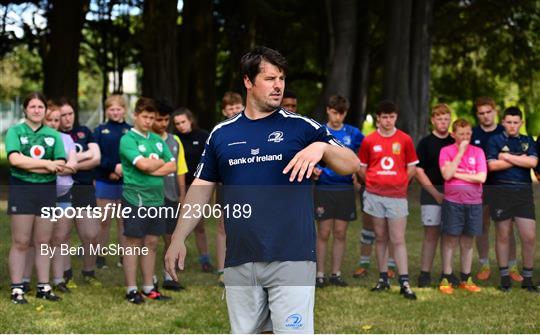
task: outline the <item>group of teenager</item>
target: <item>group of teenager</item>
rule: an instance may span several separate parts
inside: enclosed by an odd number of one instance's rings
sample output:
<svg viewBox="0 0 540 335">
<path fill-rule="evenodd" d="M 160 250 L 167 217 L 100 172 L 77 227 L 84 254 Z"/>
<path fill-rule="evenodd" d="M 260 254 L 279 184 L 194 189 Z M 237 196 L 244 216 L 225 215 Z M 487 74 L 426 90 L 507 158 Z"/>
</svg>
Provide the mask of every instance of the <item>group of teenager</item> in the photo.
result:
<svg viewBox="0 0 540 335">
<path fill-rule="evenodd" d="M 496 123 L 497 113 L 495 101 L 489 97 L 479 97 L 474 104 L 479 125 L 473 127 L 470 122 L 461 118 L 451 122 L 452 112 L 448 104 L 440 103 L 434 106 L 431 113 L 432 132 L 417 143 L 416 151 L 410 137 L 395 127 L 399 111 L 398 105 L 388 100 L 378 103 L 376 114 L 377 130 L 365 137 L 357 128 L 343 123 L 349 107 L 347 98 L 332 95 L 327 103 L 328 130 L 346 146 L 357 153 L 362 166 L 356 175 L 341 176 L 326 168 L 316 170 L 315 215 L 318 222 L 316 286 L 322 288 L 329 284 L 347 286 L 341 275 L 340 269 L 345 249 L 347 223 L 356 219 L 355 190 L 360 190 L 363 210 L 359 267 L 352 273 L 355 278 L 367 276 L 372 244 L 375 246 L 380 277 L 373 291 L 384 291 L 390 288 L 389 278 L 394 277 L 396 264 L 401 291 L 405 298 L 416 299 L 414 292 L 410 289 L 405 234 L 408 213 L 407 192 L 411 179 L 415 178 L 422 187 L 420 197 L 421 220 L 424 230 L 418 287 L 430 287 L 432 283 L 431 273 L 439 240 L 442 266 L 438 290 L 445 294 L 452 294 L 456 287 L 477 293 L 482 289 L 473 281 L 472 268 L 474 239 L 476 241 L 481 267 L 475 278 L 480 281 L 487 281 L 491 275 L 489 260 L 489 229 L 491 219 L 495 222 L 495 249 L 500 278 L 499 288 L 503 291 L 510 291 L 513 281 L 521 283 L 521 287 L 532 292 L 540 291 L 532 280 L 536 245 L 535 205 L 533 196 L 532 173 L 538 169 L 537 143 L 529 136 L 520 134 L 524 116 L 518 107 L 509 107 L 503 111 L 501 124 Z M 331 232 L 334 236 L 331 262 L 332 271 L 329 277 L 324 274 L 326 247 Z M 458 277 L 453 273 L 453 255 L 459 245 L 461 267 Z M 515 232 L 521 239 L 522 271 L 518 271 Z"/>
<path fill-rule="evenodd" d="M 102 285 L 96 276 L 96 269 L 107 269 L 106 258 L 91 250 L 108 245 L 111 216 L 93 217 L 90 211 L 82 211 L 83 215 L 74 218 L 62 217 L 55 220 L 43 216 L 42 208 L 105 208 L 112 205 L 128 207 L 155 206 L 172 207 L 174 213 L 194 178 L 188 171 L 195 171 L 209 133 L 197 127 L 196 119 L 187 107 L 175 110 L 163 101 L 141 98 L 136 103 L 133 115 L 134 125 L 126 123 L 127 103 L 121 95 L 113 95 L 107 98 L 104 105 L 107 120 L 93 131 L 75 122 L 75 104 L 65 98 L 47 101 L 41 93 L 32 93 L 23 101 L 24 122 L 11 127 L 6 134 L 6 150 L 11 167 L 9 183 L 8 213 L 11 219 L 12 244 L 9 255 L 12 301 L 18 304 L 26 304 L 25 294 L 31 291 L 30 282 L 35 265 L 37 280 L 36 297 L 52 301 L 62 300 L 52 290 L 68 293 L 77 286 L 71 266 L 71 255 L 63 251 L 70 245 L 72 229 L 75 225 L 83 252 L 78 253 L 82 260 L 81 281 L 86 284 L 98 287 Z M 116 215 L 118 245 L 127 248 L 146 247 L 149 254 L 139 255 L 143 280 L 142 295 L 137 289 L 136 281 L 138 254 L 119 256 L 117 267 L 123 267 L 127 289 L 127 300 L 140 304 L 143 295 L 150 299 L 165 300 L 169 298 L 159 292 L 155 266 L 158 243 L 162 235 L 166 251 L 177 221 L 175 217 L 169 216 L 156 220 L 133 217 L 124 218 Z M 203 219 L 194 230 L 202 272 L 214 272 L 215 268 L 210 261 L 205 223 Z M 228 92 L 223 97 L 223 116 L 230 117 L 243 110 L 243 99 L 238 93 Z M 222 284 L 225 253 L 225 235 L 223 220 L 219 221 L 217 238 L 218 280 Z M 165 272 L 162 287 L 171 291 L 185 288 Z M 43 252 L 43 245 L 57 249 L 52 253 Z"/>
<path fill-rule="evenodd" d="M 516 106 L 504 110 L 501 125 L 496 123 L 496 104 L 484 96 L 475 102 L 478 127 L 461 118 L 451 123 L 451 110 L 447 104 L 436 104 L 431 113 L 432 132 L 415 146 L 410 136 L 395 127 L 400 108 L 392 101 L 381 101 L 375 109 L 377 130 L 365 137 L 357 127 L 343 123 L 350 107 L 347 98 L 337 95 L 330 97 L 326 109 L 328 120 L 325 126 L 296 114 L 296 97 L 290 92 L 284 95 L 285 60 L 273 50 L 261 47 L 245 55 L 243 73 L 247 93 L 246 108 L 240 95 L 228 92 L 223 99 L 223 113 L 227 118 L 210 133 L 197 128 L 194 116 L 187 108 L 174 109 L 162 102 L 140 97 L 133 111 L 133 126 L 125 123 L 127 104 L 121 96 L 113 95 L 104 102 L 107 121 L 93 131 L 75 121 L 75 105 L 67 99 L 48 101 L 39 93 L 30 94 L 23 102 L 25 121 L 10 128 L 6 136 L 6 149 L 11 168 L 8 210 L 11 220 L 12 244 L 9 256 L 12 302 L 25 304 L 33 269 L 37 276 L 36 297 L 52 301 L 61 300 L 52 289 L 67 293 L 75 287 L 70 256 L 56 254 L 50 262 L 49 256 L 38 251 L 40 245 L 58 246 L 70 243 L 71 230 L 75 226 L 83 248 L 82 282 L 100 287 L 95 268 L 106 268 L 105 258 L 88 252 L 92 245 L 108 243 L 110 221 L 89 217 L 72 219 L 62 218 L 55 222 L 40 216 L 42 207 L 104 207 L 112 203 L 132 208 L 164 206 L 176 209 L 177 203 L 209 202 L 214 185 L 282 185 L 286 183 L 315 184 L 314 204 L 310 192 L 287 190 L 273 206 L 283 203 L 281 210 L 265 211 L 247 225 L 236 225 L 222 217 L 218 221 L 216 250 L 218 279 L 227 286 L 227 302 L 233 331 L 268 330 L 270 295 L 286 297 L 292 306 L 301 306 L 307 313 L 306 325 L 284 312 L 286 330 L 312 329 L 313 283 L 276 286 L 281 290 L 245 291 L 252 279 L 248 273 L 260 273 L 265 282 L 284 281 L 280 273 L 310 276 L 313 269 L 315 287 L 346 286 L 340 270 L 346 247 L 347 223 L 356 219 L 355 194 L 361 189 L 362 221 L 360 259 L 354 278 L 367 275 L 371 250 L 375 246 L 379 278 L 372 291 L 389 291 L 391 278 L 397 275 L 403 297 L 417 299 L 410 283 L 405 235 L 408 213 L 408 186 L 414 177 L 421 185 L 421 220 L 425 230 L 418 287 L 430 287 L 432 266 L 439 239 L 441 240 L 442 274 L 438 289 L 448 295 L 457 287 L 473 292 L 480 291 L 472 276 L 473 242 L 476 237 L 482 267 L 476 278 L 483 281 L 490 278 L 489 253 L 489 218 L 496 226 L 496 252 L 502 290 L 509 291 L 514 280 L 529 291 L 538 291 L 532 280 L 536 233 L 531 171 L 537 167 L 537 149 L 531 137 L 519 134 L 524 115 Z M 117 261 L 124 271 L 127 301 L 140 305 L 146 299 L 170 300 L 159 291 L 155 269 L 159 239 L 163 236 L 166 253 L 163 289 L 182 290 L 176 274 L 177 267 L 183 269 L 184 241 L 193 229 L 203 272 L 215 270 L 209 259 L 204 220 L 131 216 L 117 220 L 118 242 L 125 247 L 147 247 L 146 255 L 125 255 Z M 258 155 L 260 150 L 272 153 L 264 171 L 250 165 L 236 166 L 227 159 L 245 154 Z M 267 315 L 253 328 L 240 327 L 254 311 L 242 303 L 254 299 L 265 306 Z M 252 200 L 269 207 L 271 193 L 244 191 Z M 330 276 L 325 276 L 325 256 L 330 235 L 334 235 Z M 518 232 L 522 248 L 522 272 L 517 270 L 514 230 Z M 460 276 L 453 275 L 453 254 L 459 245 L 461 263 Z M 143 279 L 141 291 L 136 283 L 139 260 Z M 291 201 L 302 204 L 297 211 L 290 211 Z M 257 142 L 257 150 L 245 146 L 250 141 Z M 274 301 L 282 309 L 284 297 Z M 317 232 L 308 226 L 317 220 Z M 230 237 L 226 244 L 225 226 Z M 286 215 L 287 221 L 275 220 Z"/>
</svg>

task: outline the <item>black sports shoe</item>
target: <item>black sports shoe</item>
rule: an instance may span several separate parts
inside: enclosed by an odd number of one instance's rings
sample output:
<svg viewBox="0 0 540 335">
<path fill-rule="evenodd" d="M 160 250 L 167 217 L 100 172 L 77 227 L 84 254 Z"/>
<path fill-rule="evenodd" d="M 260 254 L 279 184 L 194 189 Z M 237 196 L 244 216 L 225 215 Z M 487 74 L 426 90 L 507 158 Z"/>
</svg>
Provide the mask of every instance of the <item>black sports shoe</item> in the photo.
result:
<svg viewBox="0 0 540 335">
<path fill-rule="evenodd" d="M 421 272 L 418 278 L 418 287 L 421 288 L 431 287 L 431 274 L 427 273 L 428 274 Z"/>
<path fill-rule="evenodd" d="M 441 274 L 440 282 L 445 278 L 446 278 L 453 288 L 458 288 L 461 283 L 461 280 L 452 273 L 453 274 L 447 275 Z"/>
<path fill-rule="evenodd" d="M 24 295 L 25 293 L 22 288 L 16 287 L 17 288 L 13 288 L 11 294 L 11 301 L 15 304 L 26 304 L 29 302 L 25 299 Z"/>
<path fill-rule="evenodd" d="M 56 302 L 56 301 L 60 301 L 62 299 L 60 297 L 55 295 L 52 291 L 52 289 L 48 284 L 46 287 L 42 288 L 38 287 L 36 294 L 36 298 Z"/>
<path fill-rule="evenodd" d="M 54 289 L 63 293 L 71 293 L 71 290 L 67 287 L 65 282 L 62 282 L 54 286 Z"/>
<path fill-rule="evenodd" d="M 144 293 L 143 291 L 143 295 L 147 298 L 153 300 L 161 300 L 159 301 L 171 300 L 172 298 L 168 296 L 162 295 L 158 290 L 154 288 L 148 293 Z"/>
<path fill-rule="evenodd" d="M 521 285 L 522 289 L 527 290 L 529 292 L 536 293 L 540 293 L 540 288 L 536 286 L 535 287 L 532 283 L 529 285 Z"/>
<path fill-rule="evenodd" d="M 26 294 L 30 292 L 31 292 L 32 288 L 31 290 L 30 282 L 23 282 L 22 285 L 22 289 L 24 294 Z"/>
<path fill-rule="evenodd" d="M 167 290 L 176 291 L 184 290 L 186 288 L 183 286 L 178 282 L 174 280 L 165 280 L 162 285 L 162 288 Z"/>
<path fill-rule="evenodd" d="M 140 304 L 144 303 L 144 299 L 141 294 L 141 293 L 136 290 L 133 290 L 126 294 L 126 298 L 128 301 L 128 302 L 136 304 Z"/>
<path fill-rule="evenodd" d="M 343 279 L 341 275 L 334 275 L 332 274 L 329 279 L 329 283 L 332 285 L 343 287 L 348 286 L 348 285 Z"/>
<path fill-rule="evenodd" d="M 412 300 L 416 300 L 417 298 L 415 293 L 413 292 L 408 283 L 407 283 L 402 286 L 401 285 L 400 294 L 402 295 L 407 299 Z"/>
<path fill-rule="evenodd" d="M 376 286 L 371 289 L 372 292 L 382 292 L 386 290 L 390 290 L 390 283 L 387 281 L 385 281 L 382 279 L 380 277 L 376 285 Z"/>
<path fill-rule="evenodd" d="M 106 269 L 109 267 L 106 264 L 106 258 L 102 256 L 97 256 L 96 261 L 96 267 L 99 269 Z"/>
<path fill-rule="evenodd" d="M 327 286 L 328 285 L 326 277 L 316 277 L 316 281 L 315 286 L 318 288 L 323 288 Z"/>
</svg>

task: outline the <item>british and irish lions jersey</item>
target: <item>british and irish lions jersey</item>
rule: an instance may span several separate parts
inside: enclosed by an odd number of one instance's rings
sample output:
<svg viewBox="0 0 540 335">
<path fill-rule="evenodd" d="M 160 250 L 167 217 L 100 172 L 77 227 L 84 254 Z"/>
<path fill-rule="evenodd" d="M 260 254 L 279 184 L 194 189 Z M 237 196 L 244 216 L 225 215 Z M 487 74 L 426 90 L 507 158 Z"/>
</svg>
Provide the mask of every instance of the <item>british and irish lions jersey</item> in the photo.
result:
<svg viewBox="0 0 540 335">
<path fill-rule="evenodd" d="M 342 145 L 321 125 L 311 119 L 280 109 L 265 117 L 255 120 L 248 119 L 243 112 L 217 125 L 211 133 L 206 143 L 205 150 L 194 176 L 207 181 L 224 183 L 223 206 L 250 205 L 250 216 L 242 210 L 242 217 L 235 217 L 234 213 L 224 213 L 227 242 L 225 266 L 229 267 L 251 262 L 294 261 L 315 261 L 315 235 L 311 181 L 304 179 L 301 183 L 289 181 L 290 174 L 283 174 L 283 170 L 295 155 L 310 144 L 320 141 L 339 146 Z"/>
<path fill-rule="evenodd" d="M 363 141 L 359 154 L 361 165 L 367 167 L 365 176 L 366 190 L 371 193 L 386 197 L 403 198 L 407 197 L 408 178 L 407 167 L 418 163 L 418 159 L 414 147 L 413 142 L 409 135 L 397 129 L 394 134 L 387 137 L 381 135 L 378 130 L 366 137 Z"/>
<path fill-rule="evenodd" d="M 344 145 L 355 152 L 357 152 L 365 136 L 358 130 L 360 129 L 344 123 L 340 130 L 334 130 L 327 126 L 326 127 L 331 134 Z M 317 182 L 318 185 L 352 185 L 352 175 L 347 175 L 343 176 L 338 174 L 326 166 L 322 171 L 322 172 Z"/>
<path fill-rule="evenodd" d="M 133 128 L 120 139 L 120 158 L 122 166 L 124 179 L 124 185 L 122 195 L 127 202 L 134 206 L 160 206 L 164 204 L 163 181 L 164 177 L 158 176 L 153 176 L 145 173 L 136 168 L 135 163 L 142 158 L 161 159 L 166 162 L 175 161 L 166 143 L 157 134 L 150 132 L 145 136 Z"/>
<path fill-rule="evenodd" d="M 17 152 L 25 156 L 39 159 L 54 160 L 65 160 L 66 157 L 63 143 L 59 132 L 46 126 L 42 126 L 34 131 L 25 123 L 21 123 L 8 129 L 5 142 L 7 155 Z M 12 166 L 11 171 L 12 176 L 21 180 L 32 183 L 44 183 L 51 182 L 56 180 L 56 174 L 40 174 L 17 168 Z"/>
</svg>

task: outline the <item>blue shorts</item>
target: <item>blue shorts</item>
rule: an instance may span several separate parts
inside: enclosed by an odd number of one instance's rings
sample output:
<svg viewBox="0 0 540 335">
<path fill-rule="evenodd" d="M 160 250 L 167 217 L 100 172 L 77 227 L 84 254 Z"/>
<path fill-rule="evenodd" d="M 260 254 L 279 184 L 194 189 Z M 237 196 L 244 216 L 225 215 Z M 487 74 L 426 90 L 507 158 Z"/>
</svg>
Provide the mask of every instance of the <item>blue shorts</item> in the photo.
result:
<svg viewBox="0 0 540 335">
<path fill-rule="evenodd" d="M 456 203 L 444 200 L 442 205 L 441 224 L 441 233 L 454 236 L 468 235 L 469 236 L 478 236 L 482 234 L 483 219 L 483 208 L 482 204 L 464 204 Z"/>
<path fill-rule="evenodd" d="M 120 200 L 122 196 L 123 184 L 113 184 L 105 182 L 100 180 L 95 180 L 96 196 L 97 199 Z"/>
</svg>

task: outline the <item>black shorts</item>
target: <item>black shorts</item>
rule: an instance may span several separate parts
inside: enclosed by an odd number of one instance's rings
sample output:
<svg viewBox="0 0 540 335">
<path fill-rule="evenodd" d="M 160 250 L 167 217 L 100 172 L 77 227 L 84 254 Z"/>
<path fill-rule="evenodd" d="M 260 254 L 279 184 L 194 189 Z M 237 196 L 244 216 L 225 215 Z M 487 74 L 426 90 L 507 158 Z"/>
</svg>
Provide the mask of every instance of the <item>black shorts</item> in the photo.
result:
<svg viewBox="0 0 540 335">
<path fill-rule="evenodd" d="M 316 220 L 336 219 L 346 221 L 354 221 L 357 217 L 356 212 L 355 193 L 353 188 L 336 190 L 322 189 L 321 190 L 319 185 L 315 190 L 315 216 Z"/>
<path fill-rule="evenodd" d="M 493 186 L 493 191 L 490 200 L 490 216 L 495 222 L 507 220 L 513 218 L 522 218 L 535 220 L 535 209 L 532 185 L 519 186 L 515 185 L 510 186 L 504 185 Z"/>
<path fill-rule="evenodd" d="M 166 198 L 165 197 L 165 202 L 164 207 L 169 209 L 162 219 L 163 220 L 165 221 L 166 229 L 166 234 L 171 235 L 174 231 L 176 227 L 177 223 L 178 220 L 176 216 L 169 215 L 169 213 L 174 213 L 175 215 L 179 204 L 178 201 L 171 201 Z"/>
<path fill-rule="evenodd" d="M 95 194 L 95 188 L 93 185 L 81 184 L 74 184 L 71 190 L 72 198 L 72 205 L 74 208 L 91 206 L 89 207 L 95 207 L 97 206 Z"/>
<path fill-rule="evenodd" d="M 483 220 L 483 209 L 482 204 L 460 204 L 444 200 L 442 205 L 441 222 L 441 233 L 454 236 L 466 235 L 471 236 L 478 236 L 482 234 Z"/>
<path fill-rule="evenodd" d="M 159 217 L 153 218 L 146 217 L 150 212 L 147 210 L 151 206 L 144 206 L 146 209 L 139 212 L 139 207 L 132 205 L 123 198 L 122 199 L 122 207 L 127 208 L 131 208 L 131 213 L 123 219 L 124 231 L 124 237 L 143 238 L 147 235 L 161 236 L 166 234 L 166 221 Z M 156 207 L 162 207 L 161 205 Z"/>
<path fill-rule="evenodd" d="M 7 215 L 35 215 L 40 216 L 41 214 L 42 207 L 56 207 L 56 181 L 45 183 L 30 183 L 11 176 L 9 179 L 9 189 Z"/>
</svg>

